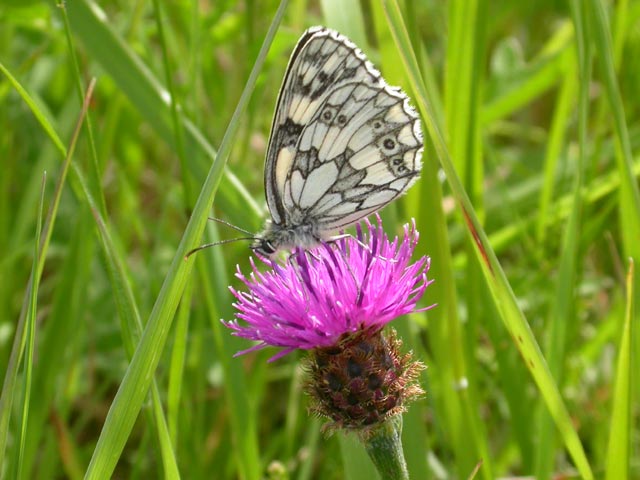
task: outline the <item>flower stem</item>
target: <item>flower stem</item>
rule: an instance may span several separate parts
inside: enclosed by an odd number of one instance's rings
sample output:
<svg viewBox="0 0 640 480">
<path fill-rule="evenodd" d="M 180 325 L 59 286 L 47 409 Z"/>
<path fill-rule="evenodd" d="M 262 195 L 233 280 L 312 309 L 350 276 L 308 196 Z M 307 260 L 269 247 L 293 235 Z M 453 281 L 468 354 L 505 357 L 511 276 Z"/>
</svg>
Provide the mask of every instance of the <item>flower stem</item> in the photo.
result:
<svg viewBox="0 0 640 480">
<path fill-rule="evenodd" d="M 372 460 L 378 471 L 382 480 L 408 480 L 409 476 L 406 465 L 401 441 L 402 423 L 402 415 L 395 415 L 382 423 L 362 439 L 368 454 Z"/>
</svg>

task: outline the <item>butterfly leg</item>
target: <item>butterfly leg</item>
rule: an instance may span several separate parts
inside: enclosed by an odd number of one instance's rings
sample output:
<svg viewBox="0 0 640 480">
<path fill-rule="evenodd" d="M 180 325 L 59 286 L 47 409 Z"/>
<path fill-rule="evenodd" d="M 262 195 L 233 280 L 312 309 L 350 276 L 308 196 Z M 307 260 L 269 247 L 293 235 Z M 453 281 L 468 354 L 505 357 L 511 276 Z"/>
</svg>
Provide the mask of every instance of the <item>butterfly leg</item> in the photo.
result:
<svg viewBox="0 0 640 480">
<path fill-rule="evenodd" d="M 325 241 L 325 243 L 330 244 L 336 243 L 341 240 L 351 237 L 355 240 L 357 244 L 370 254 L 374 254 L 373 253 L 370 246 L 366 244 L 356 237 L 346 233 L 345 233 L 332 237 Z M 388 258 L 378 254 L 377 256 L 382 260 L 394 263 L 398 261 L 393 258 Z"/>
<path fill-rule="evenodd" d="M 332 237 L 325 241 L 325 243 L 331 244 L 339 242 L 341 240 L 352 237 L 356 241 L 358 245 L 371 254 L 372 253 L 370 246 L 366 244 L 356 237 L 347 233 L 343 233 Z"/>
</svg>

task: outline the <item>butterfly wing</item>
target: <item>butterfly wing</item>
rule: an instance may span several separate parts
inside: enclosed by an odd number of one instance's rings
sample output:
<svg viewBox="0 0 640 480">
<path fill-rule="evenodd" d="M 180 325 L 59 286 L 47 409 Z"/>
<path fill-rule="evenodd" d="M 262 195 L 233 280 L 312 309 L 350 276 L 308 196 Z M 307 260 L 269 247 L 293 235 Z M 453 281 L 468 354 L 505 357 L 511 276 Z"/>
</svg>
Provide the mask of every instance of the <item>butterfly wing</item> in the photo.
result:
<svg viewBox="0 0 640 480">
<path fill-rule="evenodd" d="M 422 136 L 419 119 L 408 103 L 408 98 L 398 89 L 388 86 L 361 51 L 345 37 L 329 29 L 315 27 L 304 34 L 292 55 L 278 101 L 265 167 L 265 187 L 268 205 L 275 223 L 288 225 L 292 216 L 314 221 L 320 231 L 330 231 L 352 224 L 381 208 L 406 191 L 416 180 L 421 168 Z"/>
</svg>

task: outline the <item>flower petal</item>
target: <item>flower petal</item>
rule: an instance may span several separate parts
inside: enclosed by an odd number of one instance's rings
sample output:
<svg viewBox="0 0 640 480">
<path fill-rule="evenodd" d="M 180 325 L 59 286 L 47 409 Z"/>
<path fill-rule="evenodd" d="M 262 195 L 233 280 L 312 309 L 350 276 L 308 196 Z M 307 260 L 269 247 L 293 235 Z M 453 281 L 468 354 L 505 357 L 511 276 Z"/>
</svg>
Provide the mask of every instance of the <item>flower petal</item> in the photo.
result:
<svg viewBox="0 0 640 480">
<path fill-rule="evenodd" d="M 419 237 L 414 221 L 405 225 L 402 240 L 395 237 L 392 241 L 385 235 L 380 217 L 376 214 L 377 224 L 366 221 L 364 226 L 356 225 L 356 237 L 348 237 L 308 250 L 297 248 L 283 265 L 265 258 L 259 258 L 269 269 L 261 273 L 252 258 L 250 276 L 243 275 L 238 266 L 236 276 L 249 291 L 240 291 L 229 287 L 235 298 L 236 320 L 224 323 L 236 335 L 260 343 L 236 355 L 258 350 L 270 345 L 284 348 L 272 360 L 279 358 L 296 349 L 309 349 L 333 346 L 344 333 L 371 329 L 378 331 L 398 316 L 431 308 L 416 309 L 416 305 L 432 281 L 426 278 L 431 263 L 429 257 L 423 257 L 410 264 L 410 260 Z"/>
</svg>

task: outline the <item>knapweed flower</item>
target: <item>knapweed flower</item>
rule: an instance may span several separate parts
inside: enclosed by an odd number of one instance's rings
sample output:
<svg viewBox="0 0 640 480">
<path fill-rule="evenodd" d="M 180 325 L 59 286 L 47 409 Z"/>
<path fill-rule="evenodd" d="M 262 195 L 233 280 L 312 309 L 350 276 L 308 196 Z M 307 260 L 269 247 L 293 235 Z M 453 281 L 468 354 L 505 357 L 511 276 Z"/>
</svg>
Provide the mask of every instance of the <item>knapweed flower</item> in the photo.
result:
<svg viewBox="0 0 640 480">
<path fill-rule="evenodd" d="M 238 311 L 236 318 L 245 322 L 224 322 L 237 336 L 261 342 L 239 355 L 271 345 L 284 348 L 272 361 L 298 349 L 310 349 L 332 347 L 346 334 L 366 331 L 373 333 L 382 329 L 387 323 L 402 315 L 431 308 L 416 310 L 416 305 L 431 282 L 427 278 L 430 261 L 426 256 L 411 264 L 411 257 L 419 237 L 415 224 L 404 226 L 404 235 L 401 241 L 396 238 L 391 242 L 383 230 L 379 216 L 376 225 L 366 222 L 366 232 L 358 225 L 356 238 L 350 236 L 306 251 L 298 248 L 283 265 L 272 259 L 260 259 L 271 269 L 261 273 L 251 259 L 252 271 L 248 279 L 238 269 L 236 275 L 247 287 L 248 291 L 231 290 L 237 301 L 234 305 Z"/>
<path fill-rule="evenodd" d="M 247 291 L 231 290 L 236 298 L 236 320 L 224 323 L 238 336 L 260 342 L 252 348 L 242 351 L 238 355 L 269 346 L 282 347 L 281 351 L 270 360 L 275 360 L 297 349 L 310 350 L 310 354 L 304 363 L 309 377 L 304 384 L 312 398 L 311 411 L 333 420 L 328 428 L 346 428 L 361 431 L 403 411 L 406 403 L 423 392 L 415 381 L 423 366 L 420 362 L 411 361 L 411 355 L 400 353 L 400 342 L 394 332 L 386 336 L 381 333 L 385 325 L 402 315 L 431 308 L 416 309 L 416 305 L 431 282 L 427 277 L 430 261 L 426 256 L 412 263 L 411 258 L 419 236 L 414 224 L 404 226 L 403 238 L 390 240 L 385 234 L 378 215 L 376 225 L 366 222 L 366 228 L 357 227 L 357 237 L 349 236 L 307 251 L 298 249 L 282 264 L 270 259 L 260 258 L 270 268 L 261 273 L 252 259 L 252 273 L 246 278 L 238 268 L 237 277 L 247 286 Z"/>
</svg>

